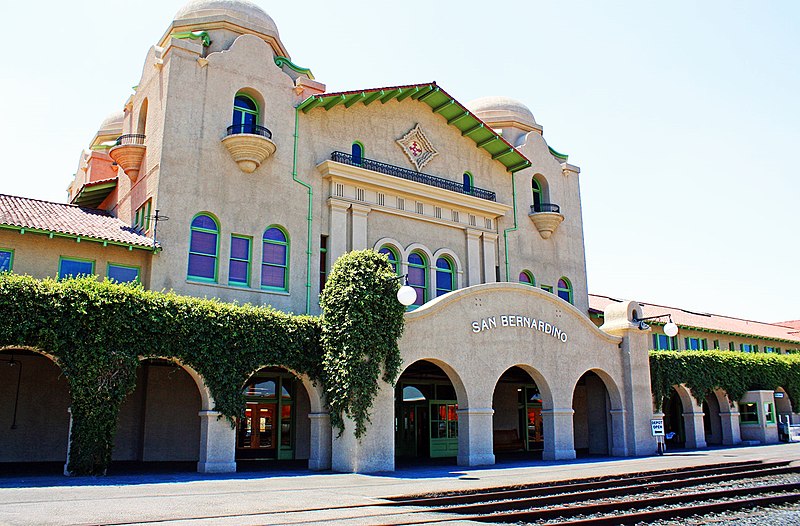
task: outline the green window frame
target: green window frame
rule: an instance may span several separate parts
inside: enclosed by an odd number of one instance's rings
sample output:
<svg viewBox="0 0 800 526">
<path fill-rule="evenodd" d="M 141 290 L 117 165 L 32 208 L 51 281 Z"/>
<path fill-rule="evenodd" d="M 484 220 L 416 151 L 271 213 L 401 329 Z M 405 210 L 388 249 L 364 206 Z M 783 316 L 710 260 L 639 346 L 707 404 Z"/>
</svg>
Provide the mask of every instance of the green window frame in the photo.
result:
<svg viewBox="0 0 800 526">
<path fill-rule="evenodd" d="M 9 272 L 13 271 L 14 249 L 0 248 L 0 272 Z"/>
<path fill-rule="evenodd" d="M 327 259 L 328 249 L 328 235 L 320 235 L 320 252 L 319 276 L 320 280 L 319 287 L 320 294 L 324 289 L 324 287 L 327 280 L 328 272 L 328 263 Z"/>
<path fill-rule="evenodd" d="M 775 424 L 776 420 L 775 405 L 770 402 L 764 402 L 763 407 L 764 405 L 765 424 Z"/>
<path fill-rule="evenodd" d="M 146 234 L 150 231 L 151 223 L 152 199 L 149 199 L 136 210 L 135 214 L 134 227 L 142 232 Z"/>
<path fill-rule="evenodd" d="M 436 297 L 440 296 L 456 290 L 456 267 L 454 262 L 450 257 L 444 256 L 438 258 L 436 261 L 436 284 Z"/>
<path fill-rule="evenodd" d="M 543 290 L 552 294 L 553 292 L 553 286 L 551 285 L 546 285 L 542 284 L 540 288 Z"/>
<path fill-rule="evenodd" d="M 141 270 L 139 266 L 120 264 L 108 262 L 107 266 L 106 279 L 119 283 L 140 283 Z M 131 271 L 136 271 L 134 276 Z"/>
<path fill-rule="evenodd" d="M 685 350 L 708 350 L 707 338 L 687 337 L 685 339 Z"/>
<path fill-rule="evenodd" d="M 417 293 L 417 297 L 414 303 L 407 308 L 410 310 L 416 309 L 428 301 L 429 297 L 429 278 L 428 259 L 426 255 L 419 251 L 414 251 L 410 253 L 407 262 L 408 272 L 408 285 L 415 289 Z M 417 277 L 422 277 L 418 281 Z"/>
<path fill-rule="evenodd" d="M 713 349 L 718 350 L 720 349 L 720 344 L 719 340 L 713 340 Z"/>
<path fill-rule="evenodd" d="M 252 237 L 236 234 L 231 234 L 231 240 L 229 264 L 228 284 L 232 286 L 245 287 L 249 287 L 251 278 L 252 248 Z M 234 244 L 235 240 L 244 241 L 246 248 L 246 255 L 235 254 Z M 232 276 L 236 275 L 235 268 L 245 268 L 245 278 L 242 280 Z"/>
<path fill-rule="evenodd" d="M 351 148 L 351 154 L 352 160 L 355 165 L 359 165 L 363 164 L 365 156 L 365 149 L 363 143 L 357 140 L 352 143 Z"/>
<path fill-rule="evenodd" d="M 740 423 L 743 425 L 756 425 L 759 423 L 758 412 L 758 404 L 754 402 L 747 402 L 743 403 L 741 402 L 738 404 L 740 416 Z"/>
<path fill-rule="evenodd" d="M 536 285 L 535 277 L 531 271 L 527 270 L 522 270 L 519 275 L 519 282 L 523 284 L 529 285 L 535 287 Z"/>
<path fill-rule="evenodd" d="M 670 337 L 664 334 L 655 334 L 655 332 L 652 336 L 653 340 L 653 349 L 658 350 L 678 350 L 678 340 L 677 336 Z"/>
<path fill-rule="evenodd" d="M 464 193 L 470 195 L 474 193 L 474 177 L 472 173 L 468 171 L 464 171 L 462 179 L 463 179 L 463 189 L 462 187 Z"/>
<path fill-rule="evenodd" d="M 287 231 L 283 227 L 273 224 L 266 228 L 262 237 L 261 287 L 262 290 L 282 292 L 288 292 L 289 282 L 290 238 Z M 283 282 L 282 286 L 274 285 L 265 285 L 264 283 L 272 279 L 275 273 L 283 273 Z M 278 257 L 282 252 L 282 257 Z"/>
<path fill-rule="evenodd" d="M 60 256 L 59 260 L 58 275 L 58 279 L 64 279 L 70 277 L 75 277 L 87 275 L 94 275 L 95 271 L 95 261 L 89 259 L 69 257 Z M 88 263 L 90 266 L 88 272 L 81 272 L 75 273 L 65 271 L 65 265 L 75 264 L 77 266 L 84 266 Z"/>
<path fill-rule="evenodd" d="M 543 192 L 541 184 L 535 177 L 532 177 L 531 182 L 532 199 L 533 209 L 536 213 L 541 211 L 541 207 L 543 195 Z"/>
<path fill-rule="evenodd" d="M 740 344 L 740 351 L 743 352 L 751 352 L 755 353 L 758 352 L 758 345 L 741 343 L 743 344 Z"/>
<path fill-rule="evenodd" d="M 735 351 L 735 343 L 730 341 L 728 347 L 730 351 Z"/>
<path fill-rule="evenodd" d="M 573 304 L 573 288 L 571 283 L 569 279 L 563 276 L 557 281 L 557 296 L 571 304 Z"/>
<path fill-rule="evenodd" d="M 398 249 L 391 245 L 387 244 L 381 246 L 378 252 L 386 255 L 388 260 L 394 271 L 397 275 L 401 275 L 400 253 Z"/>
<path fill-rule="evenodd" d="M 232 124 L 234 127 L 234 133 L 255 133 L 255 126 L 259 125 L 260 109 L 256 100 L 252 97 L 239 91 L 234 98 Z"/>
<path fill-rule="evenodd" d="M 190 236 L 188 256 L 187 276 L 187 280 L 192 281 L 211 283 L 216 283 L 218 279 L 219 265 L 220 224 L 217 218 L 208 212 L 202 212 L 195 215 L 192 220 L 190 228 Z M 199 250 L 193 250 L 193 242 L 196 236 L 205 236 L 213 235 L 215 239 L 213 252 L 203 252 Z M 213 277 L 199 274 L 192 274 L 193 261 L 198 264 L 206 258 L 212 258 L 214 267 Z M 209 223 L 204 221 L 204 219 L 209 219 L 215 228 L 210 228 Z M 207 226 L 200 226 L 200 222 L 205 222 Z"/>
<path fill-rule="evenodd" d="M 775 353 L 780 351 L 780 349 L 773 346 L 765 346 L 764 348 L 764 352 L 767 353 Z"/>
</svg>

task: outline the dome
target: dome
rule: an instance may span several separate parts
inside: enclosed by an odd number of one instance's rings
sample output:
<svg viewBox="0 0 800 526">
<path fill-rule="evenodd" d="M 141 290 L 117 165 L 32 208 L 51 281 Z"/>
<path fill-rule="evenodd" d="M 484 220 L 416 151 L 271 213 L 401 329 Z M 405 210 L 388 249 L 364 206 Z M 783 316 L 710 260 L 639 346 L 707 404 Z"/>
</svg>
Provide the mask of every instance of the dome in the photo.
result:
<svg viewBox="0 0 800 526">
<path fill-rule="evenodd" d="M 123 127 L 124 113 L 122 110 L 111 114 L 106 117 L 101 124 L 98 130 L 98 135 L 108 134 L 121 131 Z"/>
<path fill-rule="evenodd" d="M 255 4 L 246 0 L 192 0 L 181 8 L 175 15 L 174 20 L 185 20 L 225 15 L 246 22 L 250 25 L 261 29 L 264 33 L 278 35 L 278 30 L 274 21 L 265 11 Z"/>
<path fill-rule="evenodd" d="M 517 100 L 506 97 L 498 96 L 488 96 L 471 101 L 465 106 L 477 116 L 488 124 L 500 122 L 515 122 L 531 129 L 538 127 L 533 114 L 527 106 Z"/>
</svg>

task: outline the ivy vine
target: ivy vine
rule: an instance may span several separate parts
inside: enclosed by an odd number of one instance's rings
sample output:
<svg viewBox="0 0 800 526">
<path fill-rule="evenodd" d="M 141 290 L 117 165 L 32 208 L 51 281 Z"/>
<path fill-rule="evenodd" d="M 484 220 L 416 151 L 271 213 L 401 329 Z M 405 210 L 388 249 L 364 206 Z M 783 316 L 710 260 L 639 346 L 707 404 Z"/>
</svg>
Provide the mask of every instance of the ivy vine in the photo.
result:
<svg viewBox="0 0 800 526">
<path fill-rule="evenodd" d="M 332 420 L 341 426 L 341 414 L 351 415 L 362 434 L 380 374 L 373 365 L 383 367 L 384 379 L 395 378 L 400 361 L 396 340 L 402 329 L 402 311 L 395 306 L 396 281 L 390 279 L 388 261 L 373 252 L 353 254 L 334 267 L 327 290 L 326 323 L 318 317 L 292 315 L 264 306 L 242 305 L 146 290 L 139 286 L 117 284 L 88 277 L 59 281 L 5 273 L 0 276 L 0 348 L 30 348 L 54 357 L 69 385 L 72 419 L 68 471 L 76 475 L 104 474 L 110 462 L 120 405 L 135 388 L 136 370 L 142 358 L 174 359 L 201 374 L 214 399 L 215 409 L 231 421 L 243 414 L 245 403 L 242 387 L 253 372 L 266 365 L 287 368 L 321 383 L 332 411 Z M 323 323 L 328 336 L 323 340 Z M 341 334 L 350 329 L 352 337 Z"/>
<path fill-rule="evenodd" d="M 673 385 L 685 384 L 690 390 L 693 397 L 700 403 L 716 389 L 724 390 L 731 401 L 741 399 L 748 390 L 773 390 L 781 387 L 787 392 L 793 407 L 797 408 L 800 401 L 800 356 L 729 351 L 650 351 L 651 382 L 654 399 L 659 410 L 670 395 Z"/>
<path fill-rule="evenodd" d="M 342 433 L 344 429 L 344 416 L 350 417 L 355 423 L 355 436 L 360 438 L 365 433 L 371 406 L 379 387 L 378 378 L 393 384 L 397 378 L 402 361 L 397 341 L 403 330 L 403 314 L 406 310 L 396 299 L 399 281 L 386 256 L 370 250 L 348 252 L 337 260 L 327 281 L 320 302 L 324 312 L 322 323 L 323 373 L 326 398 L 331 410 L 331 424 Z"/>
</svg>

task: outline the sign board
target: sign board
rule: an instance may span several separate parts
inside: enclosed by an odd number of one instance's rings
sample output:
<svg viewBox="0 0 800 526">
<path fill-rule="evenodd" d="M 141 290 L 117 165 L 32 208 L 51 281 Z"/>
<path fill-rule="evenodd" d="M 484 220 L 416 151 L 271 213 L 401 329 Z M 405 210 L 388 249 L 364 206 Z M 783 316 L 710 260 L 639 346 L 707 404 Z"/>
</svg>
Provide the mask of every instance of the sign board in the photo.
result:
<svg viewBox="0 0 800 526">
<path fill-rule="evenodd" d="M 782 398 L 784 397 L 784 393 L 782 392 L 775 392 L 774 395 L 775 398 Z"/>
<path fill-rule="evenodd" d="M 662 419 L 651 419 L 651 430 L 653 436 L 665 436 L 664 427 L 664 423 Z"/>
</svg>

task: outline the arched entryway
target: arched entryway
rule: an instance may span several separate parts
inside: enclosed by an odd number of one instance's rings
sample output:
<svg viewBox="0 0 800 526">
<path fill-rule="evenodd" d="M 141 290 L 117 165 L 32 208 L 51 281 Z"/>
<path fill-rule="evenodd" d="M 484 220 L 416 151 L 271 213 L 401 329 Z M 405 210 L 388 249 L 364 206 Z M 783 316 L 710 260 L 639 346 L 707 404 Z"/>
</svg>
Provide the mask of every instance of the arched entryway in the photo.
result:
<svg viewBox="0 0 800 526">
<path fill-rule="evenodd" d="M 137 370 L 136 387 L 124 401 L 120 409 L 112 457 L 113 462 L 110 469 L 124 469 L 125 464 L 156 463 L 160 470 L 167 461 L 177 470 L 194 471 L 200 458 L 201 436 L 199 413 L 203 407 L 203 397 L 194 375 L 177 363 L 163 359 L 146 359 L 141 361 Z"/>
<path fill-rule="evenodd" d="M 269 467 L 275 464 L 256 464 L 248 461 L 269 460 L 309 460 L 311 453 L 311 424 L 309 416 L 312 411 L 312 400 L 303 381 L 287 369 L 276 367 L 265 367 L 260 369 L 251 376 L 243 387 L 246 404 L 244 417 L 237 420 L 236 441 L 236 459 L 240 466 L 254 466 Z"/>
<path fill-rule="evenodd" d="M 59 367 L 50 357 L 30 350 L 10 349 L 0 352 L 0 471 L 8 470 L 18 473 L 21 468 L 57 472 L 62 471 L 67 458 L 70 420 L 69 409 L 71 401 L 68 384 Z M 25 463 L 26 467 L 22 468 L 17 463 Z"/>
<path fill-rule="evenodd" d="M 410 365 L 398 379 L 395 390 L 395 456 L 401 459 L 454 458 L 458 456 L 458 413 L 459 401 L 455 387 L 446 372 L 438 365 L 426 360 L 420 360 Z"/>
<path fill-rule="evenodd" d="M 492 399 L 493 419 L 493 450 L 495 455 L 512 457 L 521 456 L 541 458 L 545 440 L 542 412 L 542 392 L 534 377 L 521 367 L 515 366 L 505 371 L 496 383 Z"/>
<path fill-rule="evenodd" d="M 576 451 L 576 455 L 611 455 L 614 442 L 614 435 L 611 416 L 612 402 L 609 392 L 603 379 L 595 371 L 588 371 L 581 376 L 577 383 L 573 392 L 572 408 L 574 412 L 573 419 L 574 446 Z M 624 437 L 620 436 L 620 440 Z"/>
</svg>

